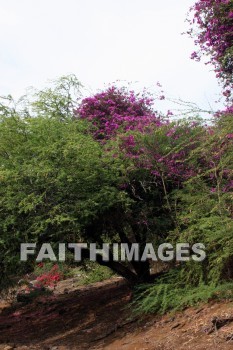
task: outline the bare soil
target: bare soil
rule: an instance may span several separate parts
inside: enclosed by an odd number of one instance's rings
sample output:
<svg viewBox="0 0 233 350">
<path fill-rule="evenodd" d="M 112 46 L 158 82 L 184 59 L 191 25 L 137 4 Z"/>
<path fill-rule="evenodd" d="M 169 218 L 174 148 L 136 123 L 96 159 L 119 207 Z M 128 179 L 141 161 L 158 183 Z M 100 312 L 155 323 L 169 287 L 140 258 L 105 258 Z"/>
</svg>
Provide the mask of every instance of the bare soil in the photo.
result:
<svg viewBox="0 0 233 350">
<path fill-rule="evenodd" d="M 9 304 L 3 299 L 0 303 L 0 350 L 77 350 L 96 349 L 115 350 L 208 350 L 212 349 L 227 350 L 233 349 L 233 303 L 229 301 L 223 302 L 214 302 L 194 308 L 190 308 L 175 314 L 167 314 L 163 316 L 150 315 L 139 319 L 133 316 L 129 306 L 132 295 L 130 288 L 126 281 L 120 278 L 114 278 L 110 280 L 87 286 L 77 287 L 70 279 L 59 283 L 53 295 L 46 297 L 40 297 L 28 304 L 17 303 Z"/>
</svg>

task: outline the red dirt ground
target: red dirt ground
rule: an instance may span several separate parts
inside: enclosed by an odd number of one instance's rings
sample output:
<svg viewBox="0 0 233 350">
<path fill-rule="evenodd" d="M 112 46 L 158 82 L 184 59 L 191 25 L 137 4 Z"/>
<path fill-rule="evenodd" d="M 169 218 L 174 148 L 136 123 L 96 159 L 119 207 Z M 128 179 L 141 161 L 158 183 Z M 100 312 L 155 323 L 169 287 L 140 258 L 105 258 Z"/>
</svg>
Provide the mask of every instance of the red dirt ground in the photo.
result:
<svg viewBox="0 0 233 350">
<path fill-rule="evenodd" d="M 10 306 L 5 302 L 0 303 L 0 350 L 84 350 L 88 349 L 99 350 L 103 349 L 108 350 L 208 350 L 212 349 L 227 350 L 233 349 L 233 302 L 212 302 L 206 305 L 187 309 L 174 315 L 168 314 L 161 317 L 153 315 L 138 319 L 133 318 L 129 306 L 132 293 L 126 282 L 120 278 L 114 278 L 110 280 L 83 287 L 72 288 L 69 280 L 60 282 L 53 296 L 43 298 L 41 297 L 26 305 L 18 303 Z M 230 319 L 227 323 L 217 329 L 211 325 L 214 317 L 221 319 Z"/>
</svg>

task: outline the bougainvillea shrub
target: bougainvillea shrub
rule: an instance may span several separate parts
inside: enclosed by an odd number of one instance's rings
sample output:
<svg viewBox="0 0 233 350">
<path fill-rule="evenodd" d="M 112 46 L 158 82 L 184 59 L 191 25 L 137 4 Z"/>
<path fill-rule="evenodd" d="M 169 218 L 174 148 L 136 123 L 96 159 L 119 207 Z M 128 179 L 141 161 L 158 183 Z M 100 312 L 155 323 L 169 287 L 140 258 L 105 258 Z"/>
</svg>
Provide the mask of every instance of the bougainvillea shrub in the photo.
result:
<svg viewBox="0 0 233 350">
<path fill-rule="evenodd" d="M 93 127 L 91 132 L 95 139 L 106 145 L 106 149 L 112 149 L 109 141 L 116 140 L 119 147 L 117 152 L 115 148 L 115 156 L 128 158 L 132 160 L 135 168 L 145 169 L 149 170 L 154 179 L 159 183 L 163 179 L 168 178 L 179 184 L 192 175 L 194 170 L 186 166 L 185 159 L 195 144 L 195 136 L 197 123 L 189 122 L 182 124 L 171 123 L 163 118 L 153 109 L 155 102 L 154 98 L 150 94 L 144 90 L 142 94 L 137 94 L 124 88 L 120 88 L 113 86 L 103 91 L 82 100 L 80 105 L 76 112 L 77 118 L 88 120 Z"/>
<path fill-rule="evenodd" d="M 210 59 L 208 63 L 213 64 L 217 76 L 223 83 L 224 89 L 223 93 L 227 100 L 233 100 L 231 96 L 233 85 L 233 0 L 199 0 L 191 7 L 190 11 L 192 15 L 192 19 L 188 19 L 191 25 L 191 29 L 187 32 L 195 39 L 195 44 L 201 49 L 192 53 L 191 58 L 196 60 L 200 60 L 201 55 L 207 55 Z"/>
<path fill-rule="evenodd" d="M 90 97 L 84 98 L 75 113 L 77 117 L 90 121 L 94 127 L 93 133 L 95 138 L 99 140 L 106 140 L 116 135 L 116 133 L 125 132 L 132 130 L 143 131 L 153 123 L 159 126 L 161 123 L 160 117 L 154 112 L 152 106 L 154 102 L 153 98 L 145 93 L 146 94 L 137 94 L 133 91 L 128 91 L 125 87 L 120 88 L 113 86 L 104 91 L 100 92 Z"/>
<path fill-rule="evenodd" d="M 186 161 L 190 153 L 196 146 L 199 142 L 200 138 L 199 132 L 203 129 L 199 123 L 187 122 L 184 121 L 179 123 L 167 123 L 158 127 L 151 129 L 149 133 L 138 133 L 133 135 L 122 137 L 123 141 L 120 150 L 121 153 L 134 159 L 135 165 L 138 168 L 142 168 L 150 170 L 152 176 L 157 183 L 161 182 L 162 178 L 173 182 L 174 186 L 179 185 L 186 180 L 195 174 L 195 169 L 189 165 Z"/>
</svg>

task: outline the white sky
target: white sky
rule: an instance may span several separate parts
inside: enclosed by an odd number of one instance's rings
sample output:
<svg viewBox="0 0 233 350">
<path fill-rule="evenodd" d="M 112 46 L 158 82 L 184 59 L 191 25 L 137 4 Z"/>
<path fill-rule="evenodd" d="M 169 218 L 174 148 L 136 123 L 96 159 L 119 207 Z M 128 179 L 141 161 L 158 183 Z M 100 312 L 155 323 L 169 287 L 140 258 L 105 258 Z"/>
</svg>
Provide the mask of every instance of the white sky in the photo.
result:
<svg viewBox="0 0 233 350">
<path fill-rule="evenodd" d="M 189 59 L 191 53 L 195 48 L 192 40 L 181 34 L 187 27 L 185 20 L 187 11 L 196 0 L 146 0 L 142 1 L 136 0 L 0 0 L 0 95 L 11 94 L 18 97 L 23 94 L 28 86 L 41 87 L 49 80 L 70 73 L 75 73 L 82 83 L 92 91 L 116 80 L 137 81 L 139 87 L 154 87 L 157 81 L 161 82 L 167 95 L 184 100 L 197 102 L 200 107 L 209 109 L 209 104 L 216 110 L 215 102 L 220 91 L 214 73 L 203 62 L 197 63 Z"/>
</svg>

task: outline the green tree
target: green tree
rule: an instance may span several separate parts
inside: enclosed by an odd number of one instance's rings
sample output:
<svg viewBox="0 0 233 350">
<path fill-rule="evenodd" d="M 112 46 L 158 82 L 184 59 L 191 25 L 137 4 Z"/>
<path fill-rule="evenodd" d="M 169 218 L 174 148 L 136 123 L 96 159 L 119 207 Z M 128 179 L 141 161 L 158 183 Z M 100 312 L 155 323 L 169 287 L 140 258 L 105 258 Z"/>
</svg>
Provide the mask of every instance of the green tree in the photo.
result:
<svg viewBox="0 0 233 350">
<path fill-rule="evenodd" d="M 155 194 L 159 211 L 161 212 L 162 199 L 160 194 L 145 191 L 137 180 L 137 190 L 135 186 L 135 176 L 149 177 L 148 170 L 142 170 L 140 174 L 135 171 L 135 167 L 130 159 L 126 159 L 119 156 L 113 156 L 112 151 L 107 151 L 107 146 L 97 142 L 89 132 L 89 122 L 71 117 L 73 106 L 71 101 L 69 89 L 63 89 L 64 81 L 69 85 L 66 79 L 62 77 L 62 86 L 59 81 L 54 90 L 50 89 L 38 92 L 31 103 L 25 97 L 18 106 L 13 104 L 13 100 L 9 97 L 10 105 L 1 104 L 0 137 L 0 258 L 3 278 L 11 274 L 26 270 L 34 264 L 31 260 L 28 266 L 19 262 L 19 251 L 20 243 L 29 242 L 43 242 L 48 240 L 56 245 L 60 241 L 65 242 L 76 241 L 95 242 L 100 245 L 104 242 L 123 242 L 127 243 L 140 242 L 143 248 L 146 242 L 148 230 L 147 225 L 141 225 L 141 220 L 150 212 L 153 216 L 152 209 Z M 100 254 L 97 259 L 100 264 L 108 266 L 116 272 L 133 282 L 149 279 L 149 265 L 147 261 L 142 263 L 124 264 L 114 261 L 112 255 L 109 262 L 105 262 Z M 130 183 L 129 190 L 123 188 L 124 183 Z M 138 194 L 144 196 L 142 201 Z"/>
</svg>

